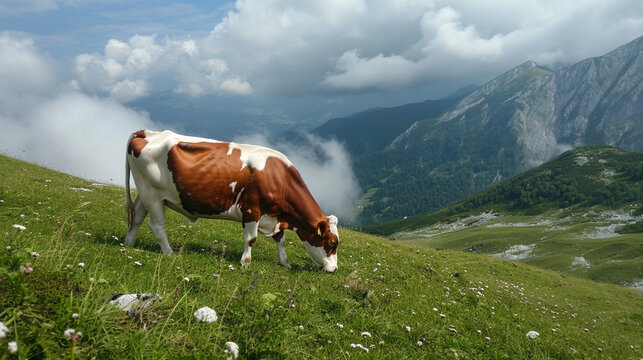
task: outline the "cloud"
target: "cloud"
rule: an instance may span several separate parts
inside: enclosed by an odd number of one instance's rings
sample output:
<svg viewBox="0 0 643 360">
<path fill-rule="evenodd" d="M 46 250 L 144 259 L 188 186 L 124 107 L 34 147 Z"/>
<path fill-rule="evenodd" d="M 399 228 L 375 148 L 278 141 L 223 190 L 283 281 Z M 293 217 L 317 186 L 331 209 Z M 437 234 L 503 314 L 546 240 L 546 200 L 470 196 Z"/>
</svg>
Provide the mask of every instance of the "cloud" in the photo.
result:
<svg viewBox="0 0 643 360">
<path fill-rule="evenodd" d="M 566 65 L 591 56 L 599 56 L 643 33 L 643 3 L 624 0 L 564 2 L 552 0 L 525 2 L 493 0 L 482 3 L 460 0 L 417 1 L 413 0 L 386 1 L 340 0 L 309 2 L 286 2 L 275 0 L 239 0 L 207 36 L 182 39 L 165 38 L 160 40 L 151 34 L 136 35 L 127 40 L 110 39 L 102 54 L 82 54 L 76 60 L 80 88 L 95 94 L 109 94 L 124 101 L 138 98 L 154 91 L 171 89 L 177 92 L 197 96 L 210 93 L 245 95 L 249 94 L 298 96 L 304 94 L 321 94 L 398 89 L 447 81 L 464 83 L 483 82 L 529 59 L 550 66 Z"/>
<path fill-rule="evenodd" d="M 265 135 L 256 134 L 237 138 L 235 141 L 260 145 L 276 149 L 285 154 L 301 174 L 310 191 L 326 215 L 333 214 L 343 219 L 354 219 L 356 206 L 355 201 L 360 197 L 361 193 L 358 182 L 352 168 L 350 156 L 340 143 L 334 140 L 325 141 L 308 133 L 305 137 L 308 143 L 300 145 L 286 143 L 272 144 Z"/>
<path fill-rule="evenodd" d="M 398 51 L 387 51 L 383 49 L 375 56 L 358 55 L 360 51 L 352 49 L 344 53 L 334 64 L 335 68 L 328 73 L 322 84 L 330 88 L 359 90 L 372 88 L 385 89 L 396 89 L 421 83 L 429 83 L 443 80 L 479 82 L 488 80 L 502 72 L 527 60 L 536 60 L 539 64 L 553 67 L 572 63 L 591 56 L 599 56 L 640 35 L 643 30 L 643 5 L 618 0 L 608 4 L 598 1 L 586 1 L 574 4 L 544 1 L 529 4 L 522 9 L 504 1 L 485 2 L 483 10 L 474 4 L 457 1 L 443 7 L 438 1 L 433 9 L 427 9 L 417 23 L 421 35 L 416 42 Z"/>
<path fill-rule="evenodd" d="M 23 117 L 11 118 L 0 116 L 0 126 L 3 130 L 0 136 L 0 151 L 33 162 L 67 173 L 94 180 L 120 184 L 124 183 L 124 167 L 126 142 L 132 132 L 142 128 L 151 128 L 155 126 L 145 115 L 126 108 L 115 100 L 91 97 L 77 92 L 68 92 L 52 98 L 45 100 Z"/>
<path fill-rule="evenodd" d="M 54 169 L 95 180 L 119 183 L 124 183 L 124 166 L 126 141 L 131 133 L 141 128 L 152 128 L 156 126 L 146 115 L 126 108 L 115 99 L 94 97 L 67 89 L 63 81 L 54 75 L 58 66 L 36 49 L 31 39 L 15 37 L 8 33 L 1 33 L 0 38 L 0 124 L 0 152 L 41 164 Z"/>
<path fill-rule="evenodd" d="M 33 106 L 41 96 L 46 95 L 52 91 L 57 80 L 56 75 L 56 64 L 36 48 L 32 39 L 24 36 L 7 32 L 0 32 L 0 109 L 7 115 L 12 115 L 21 112 L 26 104 Z"/>
<path fill-rule="evenodd" d="M 75 73 L 77 78 L 74 83 L 79 89 L 93 94 L 108 95 L 123 102 L 128 102 L 148 95 L 151 88 L 157 83 L 162 87 L 171 87 L 177 92 L 196 96 L 211 92 L 245 95 L 252 93 L 252 88 L 248 83 L 229 73 L 227 63 L 221 58 L 200 56 L 200 45 L 191 39 L 183 41 L 167 39 L 160 41 L 154 35 L 148 36 L 135 35 L 125 42 L 111 38 L 105 46 L 103 54 L 81 54 L 75 58 Z"/>
</svg>

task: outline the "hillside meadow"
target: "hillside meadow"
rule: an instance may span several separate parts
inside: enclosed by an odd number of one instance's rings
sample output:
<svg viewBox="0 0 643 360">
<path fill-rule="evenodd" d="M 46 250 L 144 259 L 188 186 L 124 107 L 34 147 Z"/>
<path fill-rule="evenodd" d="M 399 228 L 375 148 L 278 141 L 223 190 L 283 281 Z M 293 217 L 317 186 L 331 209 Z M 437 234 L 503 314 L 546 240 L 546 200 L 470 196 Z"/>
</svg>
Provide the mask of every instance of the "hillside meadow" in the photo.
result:
<svg viewBox="0 0 643 360">
<path fill-rule="evenodd" d="M 279 267 L 276 248 L 270 238 L 258 238 L 249 268 L 238 266 L 242 251 L 241 224 L 203 219 L 191 226 L 180 215 L 167 211 L 167 235 L 177 256 L 160 255 L 158 245 L 147 227 L 142 227 L 135 248 L 120 245 L 127 231 L 123 204 L 124 190 L 120 187 L 98 184 L 6 157 L 0 156 L 0 320 L 9 330 L 0 341 L 0 359 L 31 358 L 226 359 L 225 342 L 235 342 L 239 347 L 239 358 L 337 359 L 341 358 L 406 359 L 446 358 L 479 359 L 580 359 L 596 358 L 637 359 L 643 358 L 643 293 L 609 284 L 594 282 L 516 262 L 458 251 L 434 250 L 340 228 L 339 269 L 333 275 L 316 270 L 296 236 L 289 232 L 286 247 L 292 270 Z M 113 295 L 121 293 L 157 293 L 160 298 L 149 306 L 128 313 L 110 304 Z M 219 319 L 211 323 L 199 322 L 192 314 L 206 305 L 216 311 Z M 68 341 L 63 334 L 70 327 L 83 334 L 77 341 Z M 18 352 L 10 354 L 6 349 L 15 340 Z M 533 339 L 526 337 L 531 330 L 539 334 Z"/>
</svg>

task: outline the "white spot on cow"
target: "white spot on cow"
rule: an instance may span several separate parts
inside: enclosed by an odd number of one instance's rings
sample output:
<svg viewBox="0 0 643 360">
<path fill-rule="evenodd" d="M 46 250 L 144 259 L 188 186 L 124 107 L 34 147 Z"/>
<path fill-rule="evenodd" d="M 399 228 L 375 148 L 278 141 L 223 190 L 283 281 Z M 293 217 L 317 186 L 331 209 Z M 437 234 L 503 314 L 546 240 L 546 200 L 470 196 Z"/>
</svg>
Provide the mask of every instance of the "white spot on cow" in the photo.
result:
<svg viewBox="0 0 643 360">
<path fill-rule="evenodd" d="M 228 155 L 231 155 L 234 149 L 239 149 L 241 153 L 240 158 L 242 162 L 241 170 L 247 166 L 253 169 L 261 171 L 264 169 L 268 158 L 273 157 L 278 158 L 288 166 L 292 166 L 292 164 L 285 155 L 275 150 L 259 146 L 253 145 L 239 144 L 231 142 L 229 144 Z"/>
<path fill-rule="evenodd" d="M 236 181 L 233 182 L 229 184 L 229 185 L 232 190 L 233 194 L 234 193 L 237 183 Z"/>
<path fill-rule="evenodd" d="M 263 235 L 268 236 L 272 236 L 280 232 L 278 217 L 273 217 L 266 215 L 262 215 L 259 221 L 258 229 Z"/>
</svg>

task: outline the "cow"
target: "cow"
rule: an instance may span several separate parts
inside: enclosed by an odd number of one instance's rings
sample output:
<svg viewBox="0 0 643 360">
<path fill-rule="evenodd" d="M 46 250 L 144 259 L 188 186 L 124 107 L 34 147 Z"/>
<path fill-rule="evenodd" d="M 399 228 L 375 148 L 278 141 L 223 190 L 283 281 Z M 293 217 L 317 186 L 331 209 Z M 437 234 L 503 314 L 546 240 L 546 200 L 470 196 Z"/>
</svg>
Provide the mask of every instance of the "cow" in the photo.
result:
<svg viewBox="0 0 643 360">
<path fill-rule="evenodd" d="M 279 263 L 286 268 L 291 269 L 284 247 L 286 229 L 293 231 L 298 235 L 306 249 L 311 260 L 325 271 L 331 273 L 337 271 L 337 250 L 339 239 L 337 227 L 338 219 L 333 215 L 325 216 L 305 184 L 300 174 L 286 156 L 277 151 L 263 147 L 181 135 L 168 131 L 139 130 L 131 135 L 127 143 L 126 164 L 126 196 L 125 205 L 129 228 L 125 241 L 128 246 L 134 246 L 138 228 L 149 213 L 149 226 L 157 240 L 163 253 L 173 254 L 166 235 L 165 218 L 165 206 L 183 215 L 192 224 L 199 218 L 210 218 L 232 220 L 242 223 L 244 248 L 240 262 L 242 266 L 249 266 L 251 259 L 251 250 L 259 232 L 274 239 L 277 246 Z M 130 171 L 139 195 L 133 201 L 130 192 Z"/>
</svg>

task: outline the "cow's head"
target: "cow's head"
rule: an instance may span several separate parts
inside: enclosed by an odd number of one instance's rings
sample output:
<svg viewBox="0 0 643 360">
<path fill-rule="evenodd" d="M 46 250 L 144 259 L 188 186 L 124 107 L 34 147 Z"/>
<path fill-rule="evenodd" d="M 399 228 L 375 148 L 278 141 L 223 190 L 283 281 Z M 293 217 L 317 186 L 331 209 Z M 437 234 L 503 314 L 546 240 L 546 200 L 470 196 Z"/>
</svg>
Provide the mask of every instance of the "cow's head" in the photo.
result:
<svg viewBox="0 0 643 360">
<path fill-rule="evenodd" d="M 337 249 L 339 238 L 337 227 L 338 219 L 332 215 L 318 223 L 316 232 L 302 237 L 303 243 L 312 261 L 317 265 L 323 268 L 324 271 L 331 273 L 337 271 Z"/>
</svg>

